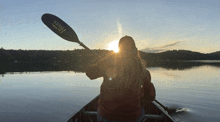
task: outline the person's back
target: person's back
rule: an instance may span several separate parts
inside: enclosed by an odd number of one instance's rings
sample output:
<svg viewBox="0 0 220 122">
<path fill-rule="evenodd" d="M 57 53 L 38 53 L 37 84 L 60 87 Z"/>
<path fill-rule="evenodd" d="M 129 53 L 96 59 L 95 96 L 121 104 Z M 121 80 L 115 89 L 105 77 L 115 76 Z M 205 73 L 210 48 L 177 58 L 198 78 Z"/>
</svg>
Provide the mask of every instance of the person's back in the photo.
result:
<svg viewBox="0 0 220 122">
<path fill-rule="evenodd" d="M 144 116 L 144 112 L 141 105 L 141 98 L 144 97 L 149 100 L 154 100 L 155 96 L 155 90 L 153 85 L 150 80 L 151 80 L 149 71 L 146 70 L 139 55 L 133 39 L 130 37 L 126 36 L 121 38 L 119 42 L 119 53 L 115 54 L 110 54 L 96 64 L 89 66 L 86 72 L 87 76 L 91 79 L 95 79 L 99 77 L 103 77 L 104 79 L 100 89 L 100 94 L 98 106 L 98 118 L 97 116 L 98 121 L 102 121 L 102 119 L 108 120 L 119 121 L 139 121 L 140 118 Z"/>
</svg>

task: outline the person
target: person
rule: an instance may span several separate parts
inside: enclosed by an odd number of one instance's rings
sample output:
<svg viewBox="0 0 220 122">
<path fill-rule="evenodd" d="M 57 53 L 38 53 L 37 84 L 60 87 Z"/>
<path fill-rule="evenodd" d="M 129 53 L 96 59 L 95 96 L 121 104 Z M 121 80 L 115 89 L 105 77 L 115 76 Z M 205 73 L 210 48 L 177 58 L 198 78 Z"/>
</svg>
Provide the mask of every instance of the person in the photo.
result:
<svg viewBox="0 0 220 122">
<path fill-rule="evenodd" d="M 119 41 L 119 53 L 113 53 L 108 54 L 103 58 L 101 59 L 95 64 L 90 65 L 86 70 L 86 75 L 92 80 L 103 76 L 104 80 L 101 85 L 97 112 L 98 110 L 97 120 L 100 122 L 119 122 L 123 121 L 136 122 L 142 121 L 145 117 L 144 118 L 145 113 L 141 103 L 142 97 L 146 100 L 150 101 L 154 100 L 156 95 L 155 92 L 155 87 L 151 81 L 151 77 L 150 72 L 146 69 L 142 59 L 141 58 L 137 49 L 134 41 L 132 37 L 128 36 L 123 36 Z"/>
</svg>

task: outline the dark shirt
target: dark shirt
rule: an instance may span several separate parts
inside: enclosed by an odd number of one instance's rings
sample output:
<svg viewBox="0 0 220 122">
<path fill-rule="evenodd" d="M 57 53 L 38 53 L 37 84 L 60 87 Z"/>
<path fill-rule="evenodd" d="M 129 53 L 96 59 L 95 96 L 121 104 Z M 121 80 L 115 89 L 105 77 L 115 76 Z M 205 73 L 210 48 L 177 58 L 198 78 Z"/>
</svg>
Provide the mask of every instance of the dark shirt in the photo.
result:
<svg viewBox="0 0 220 122">
<path fill-rule="evenodd" d="M 145 76 L 143 80 L 143 86 L 141 87 L 141 91 L 139 95 L 135 97 L 131 98 L 132 95 L 129 92 L 123 96 L 123 98 L 118 99 L 113 99 L 115 93 L 118 93 L 116 92 L 109 92 L 108 90 L 111 86 L 106 85 L 109 84 L 106 82 L 110 82 L 108 78 L 103 71 L 97 64 L 94 64 L 89 66 L 86 70 L 86 75 L 91 79 L 95 79 L 99 77 L 103 77 L 104 79 L 100 89 L 100 94 L 98 104 L 98 112 L 101 116 L 110 120 L 121 121 L 125 121 L 134 120 L 138 118 L 141 114 L 141 109 L 142 105 L 141 103 L 143 98 L 146 100 L 151 101 L 155 99 L 155 89 L 153 83 L 151 82 L 151 78 L 150 73 L 148 70 L 144 69 L 144 74 Z"/>
</svg>

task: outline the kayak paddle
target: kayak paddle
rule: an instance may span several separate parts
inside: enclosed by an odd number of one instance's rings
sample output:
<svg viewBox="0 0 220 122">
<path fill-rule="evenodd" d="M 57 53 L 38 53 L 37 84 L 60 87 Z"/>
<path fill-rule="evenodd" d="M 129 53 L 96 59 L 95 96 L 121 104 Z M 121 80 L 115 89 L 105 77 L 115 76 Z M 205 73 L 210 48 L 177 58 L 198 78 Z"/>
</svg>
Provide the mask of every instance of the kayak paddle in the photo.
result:
<svg viewBox="0 0 220 122">
<path fill-rule="evenodd" d="M 46 13 L 42 15 L 41 19 L 45 25 L 55 33 L 61 37 L 62 38 L 68 41 L 75 42 L 79 44 L 81 44 L 79 45 L 85 48 L 85 49 L 90 50 L 90 49 L 81 42 L 79 40 L 77 35 L 73 29 L 66 23 L 58 17 L 54 15 L 47 13 Z"/>
</svg>

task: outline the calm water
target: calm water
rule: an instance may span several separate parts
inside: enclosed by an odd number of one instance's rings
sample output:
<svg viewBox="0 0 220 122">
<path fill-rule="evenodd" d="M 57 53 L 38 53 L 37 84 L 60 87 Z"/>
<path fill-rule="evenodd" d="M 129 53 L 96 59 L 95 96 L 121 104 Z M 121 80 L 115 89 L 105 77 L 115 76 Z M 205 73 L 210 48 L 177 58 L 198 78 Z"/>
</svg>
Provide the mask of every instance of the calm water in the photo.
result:
<svg viewBox="0 0 220 122">
<path fill-rule="evenodd" d="M 84 73 L 66 72 L 31 72 L 26 73 L 3 74 L 0 78 L 0 122 L 47 122 L 51 121 L 56 122 L 63 122 L 75 112 L 99 94 L 99 89 L 102 82 L 102 78 L 91 81 L 86 77 Z M 182 112 L 177 112 L 175 116 L 175 120 L 181 120 L 184 122 L 204 122 L 208 121 L 213 122 L 220 122 L 220 67 L 205 65 L 203 66 L 195 67 L 182 70 L 175 69 L 168 69 L 157 67 L 151 68 L 147 68 L 151 73 L 152 77 L 152 81 L 155 85 L 157 94 L 157 100 L 170 108 L 183 108 Z"/>
</svg>

